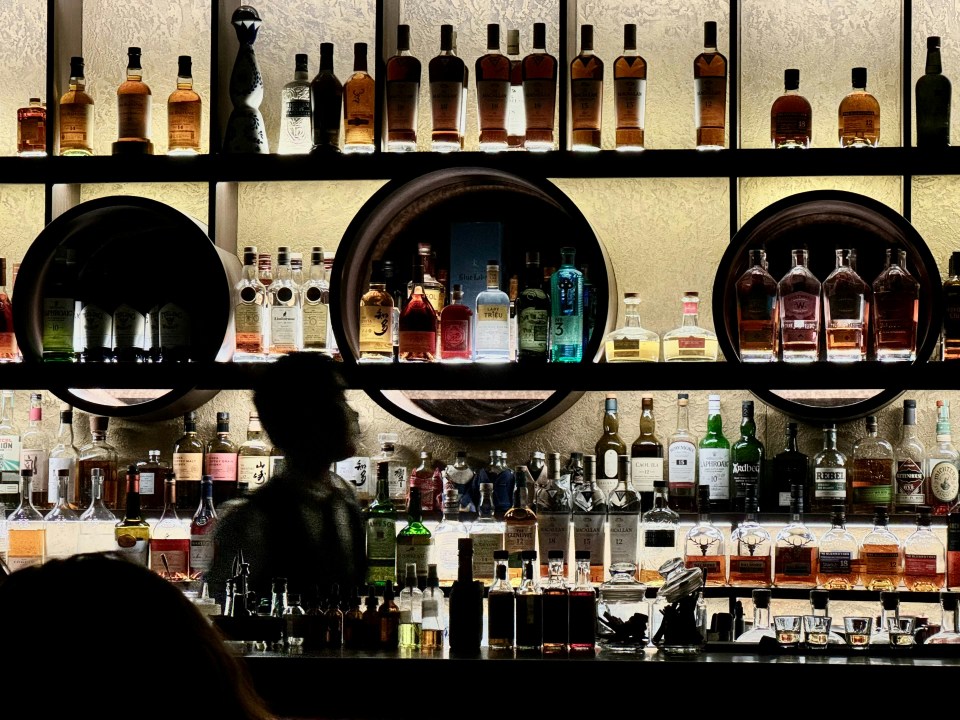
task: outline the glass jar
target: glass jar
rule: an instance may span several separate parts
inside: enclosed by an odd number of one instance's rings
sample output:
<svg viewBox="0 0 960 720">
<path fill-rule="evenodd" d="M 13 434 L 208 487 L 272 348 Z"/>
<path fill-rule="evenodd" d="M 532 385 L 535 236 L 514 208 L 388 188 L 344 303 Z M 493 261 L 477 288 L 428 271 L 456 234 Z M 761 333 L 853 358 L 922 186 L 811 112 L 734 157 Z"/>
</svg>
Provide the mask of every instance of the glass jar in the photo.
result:
<svg viewBox="0 0 960 720">
<path fill-rule="evenodd" d="M 664 583 L 657 592 L 652 613 L 661 615 L 659 625 L 653 638 L 653 642 L 659 650 L 669 655 L 693 655 L 702 653 L 704 638 L 699 622 L 698 601 L 703 582 L 702 570 L 697 567 L 685 568 L 683 558 L 676 557 L 668 560 L 661 565 L 658 571 L 664 578 Z"/>
<path fill-rule="evenodd" d="M 597 626 L 598 640 L 602 650 L 615 653 L 641 653 L 647 645 L 649 634 L 648 605 L 645 598 L 646 585 L 636 580 L 636 565 L 632 563 L 615 563 L 610 568 L 610 578 L 599 586 L 599 597 L 597 605 Z"/>
</svg>

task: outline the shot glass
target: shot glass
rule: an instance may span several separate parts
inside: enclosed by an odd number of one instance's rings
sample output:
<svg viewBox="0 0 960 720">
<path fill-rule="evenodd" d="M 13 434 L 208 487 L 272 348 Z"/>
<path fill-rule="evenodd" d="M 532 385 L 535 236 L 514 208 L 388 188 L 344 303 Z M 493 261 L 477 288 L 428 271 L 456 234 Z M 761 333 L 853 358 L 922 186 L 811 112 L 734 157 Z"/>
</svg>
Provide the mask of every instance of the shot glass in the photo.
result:
<svg viewBox="0 0 960 720">
<path fill-rule="evenodd" d="M 865 616 L 844 616 L 844 626 L 846 637 L 847 646 L 855 650 L 866 650 L 869 646 L 873 625 L 873 618 Z"/>
<path fill-rule="evenodd" d="M 892 649 L 906 649 L 915 645 L 915 638 L 914 634 L 916 618 L 913 616 L 900 616 L 893 618 L 887 618 L 887 630 L 889 638 L 889 644 Z"/>
<path fill-rule="evenodd" d="M 828 616 L 806 615 L 803 618 L 805 638 L 805 645 L 807 648 L 820 650 L 827 647 L 832 622 L 832 618 Z"/>
<path fill-rule="evenodd" d="M 786 648 L 790 648 L 797 647 L 801 641 L 802 621 L 801 616 L 791 615 L 774 616 L 774 626 L 777 640 L 781 647 Z"/>
</svg>

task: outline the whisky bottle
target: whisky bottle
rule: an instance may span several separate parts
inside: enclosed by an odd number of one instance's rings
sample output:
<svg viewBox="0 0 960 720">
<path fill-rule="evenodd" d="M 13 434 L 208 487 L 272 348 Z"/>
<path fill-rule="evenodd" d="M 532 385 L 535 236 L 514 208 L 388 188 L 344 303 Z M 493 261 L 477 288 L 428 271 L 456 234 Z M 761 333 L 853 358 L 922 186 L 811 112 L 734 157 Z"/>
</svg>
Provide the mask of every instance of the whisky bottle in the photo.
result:
<svg viewBox="0 0 960 720">
<path fill-rule="evenodd" d="M 872 415 L 866 418 L 866 435 L 855 442 L 852 453 L 851 511 L 856 514 L 870 514 L 876 506 L 881 505 L 889 512 L 893 498 L 894 470 L 894 453 L 891 444 L 885 439 L 878 436 L 877 417 Z"/>
<path fill-rule="evenodd" d="M 473 556 L 472 541 L 468 538 L 461 538 L 458 542 L 458 554 L 459 558 L 458 577 L 451 588 L 449 599 L 449 643 L 450 651 L 457 654 L 470 655 L 478 653 L 480 649 L 483 626 L 483 584 L 473 579 L 472 571 L 473 565 Z"/>
<path fill-rule="evenodd" d="M 627 454 L 623 453 L 618 456 L 618 476 L 617 485 L 607 496 L 607 507 L 609 530 L 609 552 L 611 567 L 619 563 L 627 563 L 638 570 L 640 565 L 639 560 L 639 538 L 641 514 L 641 501 L 630 480 L 631 459 Z"/>
<path fill-rule="evenodd" d="M 487 52 L 476 60 L 475 69 L 479 127 L 479 149 L 488 152 L 498 152 L 507 149 L 507 114 L 510 90 L 511 64 L 509 58 L 500 53 L 500 24 L 492 23 L 487 25 Z"/>
<path fill-rule="evenodd" d="M 570 589 L 568 642 L 570 654 L 588 653 L 591 657 L 596 650 L 597 632 L 597 591 L 593 586 L 591 577 L 590 554 L 588 550 L 575 551 L 575 575 L 574 586 Z"/>
<path fill-rule="evenodd" d="M 441 24 L 440 53 L 431 59 L 428 65 L 428 72 L 430 87 L 432 121 L 431 150 L 437 152 L 451 152 L 460 150 L 463 131 L 462 121 L 463 115 L 461 108 L 464 98 L 465 64 L 453 52 L 453 26 L 448 24 Z"/>
<path fill-rule="evenodd" d="M 887 248 L 886 252 L 887 266 L 874 281 L 872 287 L 873 295 L 872 310 L 874 349 L 877 360 L 888 362 L 904 361 L 913 362 L 916 358 L 917 334 L 917 319 L 919 312 L 920 283 L 906 270 L 906 251 Z"/>
<path fill-rule="evenodd" d="M 135 464 L 127 467 L 125 484 L 126 492 L 125 512 L 123 518 L 115 525 L 115 544 L 114 551 L 127 560 L 144 567 L 149 567 L 149 549 L 151 530 L 149 523 L 142 517 L 139 496 L 139 473 Z"/>
<path fill-rule="evenodd" d="M 92 470 L 99 467 L 102 471 L 103 479 L 103 500 L 108 509 L 115 510 L 123 507 L 123 492 L 118 486 L 118 455 L 116 449 L 106 440 L 109 423 L 109 417 L 92 415 L 88 417 L 91 440 L 79 449 L 78 472 L 78 505 L 88 506 L 92 497 Z M 139 486 L 139 476 L 137 480 Z"/>
<path fill-rule="evenodd" d="M 531 151 L 548 151 L 554 149 L 554 122 L 556 107 L 558 64 L 556 58 L 546 51 L 546 24 L 537 22 L 533 26 L 533 36 L 532 51 L 523 58 L 521 71 L 522 77 L 526 123 L 524 148 Z"/>
<path fill-rule="evenodd" d="M 20 354 L 17 344 L 14 327 L 13 310 L 10 295 L 7 289 L 7 271 L 6 258 L 0 257 L 0 363 L 11 362 L 19 362 Z"/>
<path fill-rule="evenodd" d="M 497 550 L 494 555 L 494 581 L 488 592 L 488 646 L 493 650 L 512 650 L 514 645 L 515 623 L 515 608 L 516 602 L 515 591 L 508 579 L 508 552 L 504 550 Z"/>
<path fill-rule="evenodd" d="M 937 447 L 928 452 L 924 461 L 926 482 L 928 483 L 929 504 L 932 508 L 934 515 L 942 516 L 952 512 L 956 508 L 960 486 L 960 455 L 953 445 L 948 400 L 937 400 L 938 418 L 936 428 Z"/>
<path fill-rule="evenodd" d="M 694 75 L 696 146 L 699 150 L 726 148 L 725 133 L 727 70 L 727 58 L 717 50 L 717 22 L 708 20 L 704 25 L 704 51 L 694 59 Z"/>
<path fill-rule="evenodd" d="M 397 26 L 397 53 L 388 59 L 385 65 L 387 150 L 393 152 L 414 152 L 417 147 L 418 106 L 421 75 L 421 63 L 417 58 L 409 54 L 410 46 L 410 30 L 409 25 L 402 24 Z"/>
<path fill-rule="evenodd" d="M 777 298 L 778 287 L 776 281 L 768 271 L 765 251 L 757 248 L 749 250 L 749 267 L 736 281 L 737 313 L 737 324 L 740 356 L 741 362 L 773 362 L 779 359 L 779 308 Z"/>
<path fill-rule="evenodd" d="M 513 494 L 513 504 L 504 515 L 504 547 L 509 553 L 509 564 L 511 584 L 515 586 L 520 584 L 522 569 L 521 556 L 524 551 L 532 551 L 536 548 L 538 521 L 537 515 L 529 504 L 526 477 L 526 466 L 518 466 Z"/>
<path fill-rule="evenodd" d="M 905 538 L 902 545 L 903 559 L 903 582 L 907 590 L 922 592 L 936 592 L 943 588 L 945 581 L 946 550 L 942 541 L 931 529 L 931 520 L 932 512 L 930 506 L 921 506 L 916 509 L 916 530 Z"/>
<path fill-rule="evenodd" d="M 515 596 L 516 603 L 515 650 L 540 653 L 543 639 L 543 596 L 537 580 L 537 574 L 535 569 L 537 554 L 535 550 L 523 551 L 522 558 L 522 580 Z"/>
<path fill-rule="evenodd" d="M 711 509 L 715 512 L 727 512 L 733 507 L 730 495 L 730 469 L 731 453 L 730 444 L 723 433 L 719 395 L 709 395 L 708 400 L 708 408 L 707 431 L 698 446 L 698 484 L 710 486 Z"/>
<path fill-rule="evenodd" d="M 565 566 L 563 550 L 549 550 L 548 554 L 549 578 L 541 585 L 542 601 L 542 621 L 543 625 L 541 650 L 545 656 L 566 655 L 569 638 L 569 608 L 570 592 L 564 571 Z"/>
<path fill-rule="evenodd" d="M 927 51 L 925 73 L 919 77 L 915 85 L 916 101 L 917 147 L 922 149 L 946 147 L 950 145 L 950 128 L 952 87 L 950 80 L 942 74 L 941 53 L 941 37 L 931 36 L 927 38 Z"/>
<path fill-rule="evenodd" d="M 320 62 L 318 72 L 311 82 L 310 89 L 311 117 L 313 144 L 310 154 L 340 154 L 340 139 L 341 119 L 343 115 L 343 86 L 334 72 L 334 47 L 332 43 L 326 42 L 320 44 Z"/>
<path fill-rule="evenodd" d="M 395 305 L 393 297 L 387 291 L 385 280 L 379 267 L 375 266 L 371 274 L 369 289 L 360 297 L 358 343 L 361 362 L 392 362 L 394 358 L 393 326 Z"/>
<path fill-rule="evenodd" d="M 658 586 L 663 584 L 664 576 L 658 571 L 668 560 L 679 557 L 683 551 L 679 547 L 679 514 L 669 507 L 666 480 L 654 480 L 653 507 L 641 515 L 641 522 L 643 545 L 640 552 L 640 581 L 650 586 Z"/>
<path fill-rule="evenodd" d="M 867 68 L 856 67 L 852 69 L 852 91 L 843 98 L 839 107 L 839 147 L 851 147 L 858 148 L 875 147 L 879 146 L 880 130 L 880 106 L 875 97 L 867 91 Z"/>
<path fill-rule="evenodd" d="M 716 334 L 712 331 L 699 325 L 699 291 L 686 291 L 682 298 L 682 318 L 680 326 L 666 332 L 662 337 L 662 347 L 664 361 L 672 362 L 679 361 L 709 362 L 718 360 L 719 346 Z"/>
<path fill-rule="evenodd" d="M 859 584 L 860 562 L 858 541 L 846 528 L 846 518 L 844 506 L 840 504 L 833 506 L 831 516 L 831 527 L 820 539 L 817 582 L 819 587 L 829 590 L 850 590 Z"/>
<path fill-rule="evenodd" d="M 45 105 L 39 97 L 31 97 L 28 102 L 28 106 L 17 109 L 17 155 L 21 157 L 31 157 L 46 156 L 46 132 L 47 114 Z"/>
<path fill-rule="evenodd" d="M 960 252 L 951 252 L 948 264 L 948 276 L 943 283 L 943 325 L 940 343 L 941 347 L 941 359 L 945 361 L 960 359 Z"/>
<path fill-rule="evenodd" d="M 778 532 L 774 545 L 774 586 L 793 588 L 817 588 L 817 578 L 819 543 L 815 534 L 808 528 L 803 519 L 804 503 L 804 486 L 796 483 L 791 490 L 790 521 Z"/>
<path fill-rule="evenodd" d="M 153 154 L 153 145 L 151 141 L 152 105 L 152 95 L 149 87 L 142 79 L 143 74 L 141 66 L 141 48 L 131 46 L 128 50 L 128 61 L 125 80 L 117 89 L 118 115 L 118 141 L 112 144 L 112 154 L 134 153 L 139 154 Z"/>
<path fill-rule="evenodd" d="M 616 121 L 616 150 L 621 151 L 642 151 L 644 147 L 645 108 L 647 64 L 644 58 L 637 53 L 637 24 L 624 24 L 624 53 L 614 61 L 614 74 Z"/>
<path fill-rule="evenodd" d="M 946 551 L 946 588 L 953 589 L 960 587 L 960 513 L 953 511 L 947 514 Z"/>
<path fill-rule="evenodd" d="M 606 362 L 658 362 L 660 357 L 660 335 L 642 327 L 639 309 L 641 301 L 640 294 L 636 292 L 625 292 L 623 296 L 624 306 L 624 324 L 606 335 L 604 339 L 604 358 Z"/>
<path fill-rule="evenodd" d="M 426 580 L 428 560 L 432 557 L 434 548 L 433 533 L 423 524 L 423 517 L 421 491 L 420 487 L 410 487 L 407 508 L 407 522 L 396 535 L 396 568 L 406 567 L 410 564 L 415 564 L 416 568 L 418 586 L 422 589 L 426 587 Z M 401 579 L 398 574 L 397 580 L 398 584 Z"/>
<path fill-rule="evenodd" d="M 667 448 L 667 469 L 668 493 L 676 510 L 681 513 L 694 512 L 697 508 L 696 480 L 697 464 L 697 439 L 689 432 L 689 401 L 687 393 L 679 393 L 677 397 L 677 419 L 675 432 L 669 438 Z"/>
<path fill-rule="evenodd" d="M 252 410 L 248 417 L 248 423 L 245 441 L 239 445 L 237 463 L 238 487 L 237 492 L 238 496 L 255 491 L 264 485 L 270 476 L 269 469 L 270 448 L 265 443 L 258 413 Z"/>
<path fill-rule="evenodd" d="M 605 579 L 605 527 L 607 512 L 606 495 L 596 486 L 596 455 L 584 455 L 584 481 L 576 490 L 572 491 L 572 506 L 573 542 L 575 553 L 588 552 L 590 581 L 594 583 L 602 583 Z"/>
<path fill-rule="evenodd" d="M 757 487 L 757 494 L 762 506 L 761 481 L 765 474 L 766 455 L 764 446 L 756 436 L 756 424 L 754 418 L 754 401 L 743 401 L 740 428 L 740 438 L 732 445 L 730 453 L 731 461 L 731 484 L 730 493 L 733 512 L 742 512 L 745 508 L 746 487 L 751 485 Z M 807 481 L 804 476 L 802 482 Z"/>
<path fill-rule="evenodd" d="M 300 289 L 302 301 L 302 347 L 304 351 L 330 354 L 328 346 L 330 289 L 324 266 L 323 248 L 314 245 L 311 250 L 311 259 L 307 277 Z"/>
<path fill-rule="evenodd" d="M 789 512 L 790 487 L 794 484 L 802 484 L 807 487 L 809 472 L 809 459 L 807 455 L 799 451 L 797 441 L 798 427 L 796 423 L 788 422 L 786 429 L 784 449 L 773 458 L 771 483 L 772 487 L 768 487 L 766 492 L 761 491 L 760 495 L 763 499 L 761 506 L 770 512 Z M 810 507 L 813 512 L 819 511 L 820 506 L 815 504 L 815 494 L 811 494 Z M 761 476 L 761 485 L 766 480 Z M 821 462 L 826 458 L 820 458 Z"/>
<path fill-rule="evenodd" d="M 344 139 L 343 153 L 347 154 L 358 153 L 366 154 L 373 153 L 375 149 L 374 126 L 375 102 L 376 93 L 374 79 L 367 71 L 367 43 L 357 42 L 354 46 L 354 59 L 353 72 L 343 85 Z"/>
<path fill-rule="evenodd" d="M 555 550 L 566 552 L 570 542 L 571 500 L 569 493 L 559 485 L 560 469 L 560 454 L 552 452 L 547 457 L 546 472 L 541 474 L 534 484 L 532 508 L 537 516 L 538 523 L 537 544 L 541 560 L 541 575 L 547 575 L 549 568 L 543 560 L 549 558 L 549 552 Z M 565 578 L 569 573 L 565 561 L 562 570 Z"/>
<path fill-rule="evenodd" d="M 927 451 L 918 436 L 916 421 L 916 400 L 908 399 L 903 401 L 903 417 L 901 438 L 894 450 L 895 467 L 893 513 L 915 513 L 918 507 L 927 504 L 926 498 L 923 465 Z"/>
<path fill-rule="evenodd" d="M 214 504 L 219 505 L 237 496 L 237 457 L 238 447 L 230 438 L 230 416 L 228 412 L 221 411 L 216 414 L 216 434 L 205 447 L 204 458 L 204 477 L 209 476 L 213 482 L 212 495 Z"/>
<path fill-rule="evenodd" d="M 392 582 L 396 575 L 397 541 L 397 531 L 396 527 L 397 513 L 389 494 L 388 486 L 390 467 L 388 462 L 380 460 L 377 464 L 377 487 L 376 496 L 364 512 L 364 523 L 366 535 L 366 556 L 367 560 L 366 583 L 381 590 L 387 581 Z"/>
<path fill-rule="evenodd" d="M 160 459 L 160 450 L 152 449 L 147 451 L 147 460 L 140 460 L 136 463 L 140 477 L 140 496 L 141 510 L 148 511 L 161 511 L 163 507 L 163 480 L 166 475 L 166 471 L 170 465 Z M 98 468 L 93 468 L 92 473 L 103 472 Z"/>
<path fill-rule="evenodd" d="M 168 141 L 167 155 L 194 155 L 200 153 L 201 137 L 201 116 L 202 102 L 200 97 L 193 88 L 192 61 L 190 55 L 180 55 L 178 59 L 178 68 L 176 88 L 169 96 L 167 102 Z"/>
<path fill-rule="evenodd" d="M 164 480 L 164 508 L 159 520 L 151 530 L 149 561 L 151 569 L 169 580 L 181 580 L 190 577 L 190 537 L 189 528 L 182 523 L 176 511 L 177 499 L 176 489 L 177 481 L 173 473 L 169 470 Z"/>
<path fill-rule="evenodd" d="M 396 650 L 399 645 L 400 608 L 395 601 L 395 594 L 394 581 L 389 579 L 384 582 L 382 591 L 383 601 L 377 609 L 377 614 L 379 622 L 379 633 L 377 647 L 381 650 Z"/>
<path fill-rule="evenodd" d="M 522 72 L 522 60 L 520 56 L 519 29 L 508 29 L 507 34 L 507 55 L 510 61 L 510 87 L 507 105 L 507 142 L 509 150 L 523 150 L 525 142 L 526 120 L 523 89 Z"/>
<path fill-rule="evenodd" d="M 799 93 L 799 69 L 793 68 L 784 70 L 784 94 L 776 99 L 771 108 L 771 145 L 773 149 L 788 148 L 807 148 L 811 145 L 812 125 L 812 111 L 809 101 Z"/>
<path fill-rule="evenodd" d="M 277 253 L 278 268 L 276 277 L 267 289 L 267 298 L 270 313 L 268 354 L 281 355 L 299 351 L 302 345 L 302 307 L 300 290 L 293 280 L 290 259 L 290 249 L 286 246 L 280 246 Z"/>
<path fill-rule="evenodd" d="M 381 433 L 377 435 L 380 448 L 380 453 L 372 459 L 374 463 L 386 462 L 388 466 L 388 493 L 395 506 L 399 507 L 407 502 L 408 490 L 409 467 L 415 462 L 404 447 L 399 445 L 399 437 L 397 433 Z"/>
<path fill-rule="evenodd" d="M 631 479 L 635 490 L 639 493 L 641 501 L 641 511 L 645 512 L 653 507 L 654 481 L 664 480 L 664 451 L 662 443 L 656 436 L 656 422 L 653 412 L 653 395 L 643 394 L 641 401 L 641 414 L 639 424 L 639 434 L 631 445 Z"/>
<path fill-rule="evenodd" d="M 313 145 L 311 123 L 311 93 L 307 54 L 297 53 L 295 57 L 295 70 L 293 80 L 285 84 L 281 91 L 281 115 L 278 148 L 278 154 L 308 154 Z"/>
<path fill-rule="evenodd" d="M 814 362 L 819 360 L 820 310 L 821 283 L 807 267 L 808 251 L 804 248 L 791 250 L 792 268 L 781 279 L 778 284 L 779 319 L 781 338 L 782 358 L 784 362 Z"/>
<path fill-rule="evenodd" d="M 203 473 L 205 447 L 197 432 L 196 411 L 189 411 L 183 415 L 183 435 L 174 443 L 172 458 L 172 469 L 177 481 L 177 493 L 178 509 L 192 513 L 199 504 L 200 494 L 200 484 Z"/>
<path fill-rule="evenodd" d="M 13 510 L 6 518 L 6 531 L 8 535 L 7 561 L 11 571 L 37 565 L 42 565 L 45 561 L 45 527 L 42 514 L 31 503 L 31 484 L 33 468 L 27 465 L 19 470 L 18 494 L 19 502 Z"/>
<path fill-rule="evenodd" d="M 727 564 L 723 534 L 711 521 L 709 486 L 703 485 L 698 488 L 698 520 L 687 532 L 684 539 L 684 560 L 686 567 L 699 567 L 703 574 L 705 586 L 725 586 L 727 578 Z"/>
<path fill-rule="evenodd" d="M 744 519 L 738 523 L 731 533 L 728 563 L 728 584 L 736 587 L 769 587 L 772 581 L 772 551 L 773 545 L 770 534 L 759 522 L 759 507 L 754 488 L 748 488 L 745 503 Z"/>
<path fill-rule="evenodd" d="M 70 59 L 70 75 L 68 89 L 61 97 L 59 103 L 59 154 L 63 156 L 93 156 L 94 115 L 94 101 L 86 91 L 86 82 L 84 74 L 84 59 L 78 55 Z"/>
<path fill-rule="evenodd" d="M 550 277 L 551 315 L 551 340 L 550 357 L 552 362 L 580 362 L 583 358 L 583 330 L 585 319 L 583 299 L 583 274 L 574 265 L 576 250 L 572 247 L 560 247 L 561 265 Z M 529 125 L 530 107 L 530 98 L 527 96 L 528 120 L 527 149 L 530 149 L 531 137 L 537 137 L 537 130 Z"/>
<path fill-rule="evenodd" d="M 200 503 L 192 515 L 189 528 L 190 550 L 189 565 L 192 576 L 205 579 L 205 574 L 210 571 L 214 563 L 216 550 L 215 533 L 218 518 L 214 504 L 214 479 L 209 475 L 204 475 L 201 484 L 201 498 Z"/>
<path fill-rule="evenodd" d="M 436 565 L 432 563 L 428 565 L 427 582 L 427 589 L 423 592 L 422 617 L 421 650 L 430 653 L 443 649 L 448 627 L 445 596 L 440 588 Z"/>
<path fill-rule="evenodd" d="M 860 539 L 859 549 L 861 572 L 861 583 L 865 589 L 875 591 L 895 591 L 902 582 L 902 551 L 900 539 L 889 528 L 889 514 L 886 506 L 879 505 L 874 508 L 873 519 L 873 528 Z"/>
<path fill-rule="evenodd" d="M 550 335 L 549 331 L 551 307 L 550 298 L 544 290 L 539 252 L 529 251 L 525 255 L 526 276 L 523 288 L 518 294 L 516 302 L 516 311 L 518 331 L 518 351 L 517 358 L 519 362 L 545 363 L 549 359 Z"/>
<path fill-rule="evenodd" d="M 855 255 L 853 249 L 837 249 L 836 254 L 836 267 L 824 281 L 822 286 L 823 296 L 824 328 L 827 360 L 835 362 L 853 362 L 866 359 L 868 338 L 869 310 L 871 303 L 871 289 L 854 269 Z"/>
<path fill-rule="evenodd" d="M 595 445 L 594 452 L 597 462 L 597 486 L 605 496 L 610 494 L 617 486 L 619 474 L 619 456 L 627 454 L 627 446 L 619 434 L 619 421 L 617 397 L 613 394 L 607 394 L 604 403 L 604 413 L 602 421 L 603 432 Z"/>
<path fill-rule="evenodd" d="M 509 316 L 510 310 L 510 300 L 508 295 L 500 289 L 500 268 L 497 260 L 489 260 L 486 266 L 486 289 L 480 292 L 475 299 L 474 322 L 474 359 L 478 362 L 498 363 L 511 361 Z"/>
<path fill-rule="evenodd" d="M 596 151 L 601 149 L 603 95 L 604 62 L 594 54 L 593 44 L 594 26 L 584 23 L 581 27 L 580 53 L 571 61 L 570 70 L 571 114 L 572 136 L 571 149 L 575 151 Z"/>
<path fill-rule="evenodd" d="M 49 501 L 49 483 L 57 484 L 56 475 L 49 476 L 49 453 L 53 443 L 48 432 L 43 426 L 42 403 L 42 393 L 31 393 L 27 428 L 23 433 L 20 440 L 20 467 L 24 467 L 28 462 L 33 469 L 32 480 L 32 503 L 39 510 L 47 510 L 53 506 Z"/>
</svg>

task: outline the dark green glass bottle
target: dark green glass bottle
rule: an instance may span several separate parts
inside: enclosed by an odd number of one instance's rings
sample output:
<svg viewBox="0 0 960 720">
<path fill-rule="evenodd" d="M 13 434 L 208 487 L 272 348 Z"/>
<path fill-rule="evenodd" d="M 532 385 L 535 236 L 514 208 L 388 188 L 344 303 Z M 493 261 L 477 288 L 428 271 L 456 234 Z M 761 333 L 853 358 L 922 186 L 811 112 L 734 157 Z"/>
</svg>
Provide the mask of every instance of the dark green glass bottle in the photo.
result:
<svg viewBox="0 0 960 720">
<path fill-rule="evenodd" d="M 915 88 L 916 100 L 917 148 L 929 148 L 948 147 L 950 141 L 951 82 L 942 73 L 940 46 L 940 37 L 932 36 L 927 38 L 927 52 L 925 74 L 918 78 Z"/>
<path fill-rule="evenodd" d="M 409 491 L 408 504 L 408 523 L 398 532 L 396 540 L 396 569 L 405 569 L 408 564 L 412 563 L 416 565 L 416 570 L 418 587 L 422 590 L 426 587 L 426 583 L 429 557 L 432 553 L 434 541 L 431 531 L 423 524 L 422 519 L 421 491 L 419 487 L 411 487 Z M 405 581 L 404 576 L 398 576 L 397 584 L 402 585 Z"/>
<path fill-rule="evenodd" d="M 745 512 L 746 489 L 749 485 L 757 488 L 757 495 L 762 506 L 764 500 L 760 496 L 760 482 L 764 474 L 765 456 L 764 446 L 756 436 L 756 424 L 754 418 L 754 403 L 750 401 L 742 401 L 742 416 L 740 428 L 741 436 L 731 447 L 731 487 L 732 511 L 737 512 Z"/>
<path fill-rule="evenodd" d="M 698 463 L 698 485 L 710 485 L 710 508 L 712 512 L 728 512 L 731 508 L 730 481 L 730 467 L 731 453 L 730 444 L 723 434 L 719 395 L 710 395 L 708 399 L 708 411 L 707 432 L 699 444 Z"/>
<path fill-rule="evenodd" d="M 389 486 L 390 464 L 386 461 L 378 461 L 377 466 L 377 485 L 376 496 L 367 508 L 364 516 L 367 558 L 366 584 L 375 586 L 377 590 L 382 590 L 387 581 L 394 582 L 396 574 L 396 552 L 397 548 L 396 531 L 397 511 L 389 495 Z"/>
</svg>

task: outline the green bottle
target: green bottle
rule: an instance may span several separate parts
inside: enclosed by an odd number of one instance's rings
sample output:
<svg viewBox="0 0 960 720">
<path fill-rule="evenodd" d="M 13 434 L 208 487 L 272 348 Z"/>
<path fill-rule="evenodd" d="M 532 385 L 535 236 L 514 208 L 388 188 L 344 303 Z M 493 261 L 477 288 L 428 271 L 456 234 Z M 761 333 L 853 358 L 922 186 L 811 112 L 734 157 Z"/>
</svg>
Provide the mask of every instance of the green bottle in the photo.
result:
<svg viewBox="0 0 960 720">
<path fill-rule="evenodd" d="M 434 541 L 431 531 L 422 523 L 421 491 L 419 487 L 410 487 L 408 501 L 408 522 L 396 536 L 396 568 L 406 568 L 407 564 L 415 563 L 418 588 L 423 590 L 426 586 L 429 557 L 432 553 Z M 404 577 L 398 577 L 398 585 L 403 583 Z"/>
<path fill-rule="evenodd" d="M 746 488 L 750 486 L 756 487 L 756 496 L 761 503 L 760 492 L 760 484 L 765 470 L 765 453 L 763 444 L 756 438 L 756 425 L 754 419 L 754 401 L 742 401 L 742 416 L 740 428 L 741 438 L 731 447 L 731 495 L 734 512 L 745 512 Z"/>
<path fill-rule="evenodd" d="M 366 583 L 382 591 L 387 581 L 394 582 L 396 575 L 396 559 L 397 549 L 396 526 L 397 514 L 396 509 L 389 495 L 390 464 L 386 461 L 378 461 L 377 466 L 377 481 L 376 496 L 364 513 L 367 561 Z"/>
<path fill-rule="evenodd" d="M 707 432 L 699 444 L 698 473 L 698 481 L 700 485 L 710 485 L 710 512 L 727 512 L 731 510 L 730 485 L 730 444 L 723 434 L 719 395 L 709 395 L 708 400 L 708 419 Z"/>
</svg>

